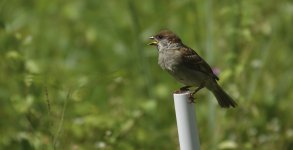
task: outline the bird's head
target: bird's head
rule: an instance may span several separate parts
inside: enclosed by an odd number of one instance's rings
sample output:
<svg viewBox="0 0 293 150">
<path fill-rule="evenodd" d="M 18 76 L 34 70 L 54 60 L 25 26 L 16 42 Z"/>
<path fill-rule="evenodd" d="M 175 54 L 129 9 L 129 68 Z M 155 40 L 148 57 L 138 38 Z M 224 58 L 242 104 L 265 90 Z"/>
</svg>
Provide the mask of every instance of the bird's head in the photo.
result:
<svg viewBox="0 0 293 150">
<path fill-rule="evenodd" d="M 163 30 L 161 31 L 157 34 L 153 36 L 149 37 L 152 41 L 153 40 L 149 45 L 158 46 L 156 47 L 160 50 L 162 48 L 168 48 L 166 49 L 178 46 L 183 43 L 181 41 L 181 40 L 176 34 L 169 30 Z"/>
</svg>

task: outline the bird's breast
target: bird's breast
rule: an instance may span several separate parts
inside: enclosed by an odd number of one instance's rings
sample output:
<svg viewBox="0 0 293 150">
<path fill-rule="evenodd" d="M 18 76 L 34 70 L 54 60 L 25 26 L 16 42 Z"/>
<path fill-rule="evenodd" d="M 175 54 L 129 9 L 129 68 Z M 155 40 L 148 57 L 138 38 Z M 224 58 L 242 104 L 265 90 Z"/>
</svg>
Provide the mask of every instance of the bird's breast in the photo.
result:
<svg viewBox="0 0 293 150">
<path fill-rule="evenodd" d="M 180 55 L 176 53 L 178 52 L 176 51 L 160 51 L 159 54 L 158 63 L 162 69 L 168 71 L 168 72 L 172 72 L 176 70 L 176 68 L 180 62 Z"/>
<path fill-rule="evenodd" d="M 203 73 L 199 71 L 193 69 L 189 67 L 182 63 L 182 58 L 179 52 L 179 51 L 174 50 L 170 51 L 159 51 L 159 54 L 158 63 L 162 69 L 167 71 L 170 74 L 177 80 L 185 85 L 197 86 L 201 84 L 201 82 L 206 80 L 206 75 Z"/>
</svg>

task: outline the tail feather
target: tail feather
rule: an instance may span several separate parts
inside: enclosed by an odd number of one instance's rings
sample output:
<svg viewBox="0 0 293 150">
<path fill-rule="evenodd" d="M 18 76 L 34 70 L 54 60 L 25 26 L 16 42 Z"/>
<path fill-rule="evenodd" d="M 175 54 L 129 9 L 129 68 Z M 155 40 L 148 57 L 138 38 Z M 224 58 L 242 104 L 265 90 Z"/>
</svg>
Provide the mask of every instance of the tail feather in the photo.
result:
<svg viewBox="0 0 293 150">
<path fill-rule="evenodd" d="M 220 106 L 224 108 L 235 107 L 237 106 L 237 103 L 222 89 L 219 85 L 215 86 L 218 88 L 214 88 L 212 91 L 216 98 Z"/>
</svg>

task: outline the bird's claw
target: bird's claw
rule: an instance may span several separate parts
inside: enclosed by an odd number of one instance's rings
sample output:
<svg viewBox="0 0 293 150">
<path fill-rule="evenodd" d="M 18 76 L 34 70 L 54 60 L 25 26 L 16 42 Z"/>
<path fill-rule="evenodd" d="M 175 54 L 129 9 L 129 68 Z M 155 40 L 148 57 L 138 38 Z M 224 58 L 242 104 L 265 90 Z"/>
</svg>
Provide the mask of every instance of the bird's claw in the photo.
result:
<svg viewBox="0 0 293 150">
<path fill-rule="evenodd" d="M 176 94 L 178 94 L 183 93 L 189 90 L 190 89 L 179 89 L 173 92 Z"/>
<path fill-rule="evenodd" d="M 188 102 L 191 103 L 195 103 L 195 99 L 193 94 L 191 92 L 188 98 Z"/>
<path fill-rule="evenodd" d="M 174 91 L 175 94 L 179 94 L 183 92 L 179 89 L 179 90 Z"/>
<path fill-rule="evenodd" d="M 189 91 L 190 86 L 186 86 L 182 87 L 174 92 L 175 94 L 179 94 L 184 92 Z"/>
</svg>

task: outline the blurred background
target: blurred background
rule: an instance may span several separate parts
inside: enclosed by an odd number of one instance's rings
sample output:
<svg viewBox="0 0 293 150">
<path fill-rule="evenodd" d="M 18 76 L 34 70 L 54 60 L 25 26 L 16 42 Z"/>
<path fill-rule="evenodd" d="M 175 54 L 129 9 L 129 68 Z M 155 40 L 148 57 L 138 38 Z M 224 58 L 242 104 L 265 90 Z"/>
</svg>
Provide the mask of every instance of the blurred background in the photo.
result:
<svg viewBox="0 0 293 150">
<path fill-rule="evenodd" d="M 95 0 L 0 0 L 0 130 L 0 149 L 23 150 L 59 149 L 80 150 L 98 149 L 117 150 L 170 150 L 179 148 L 172 92 L 182 86 L 157 65 L 157 50 L 153 47 L 147 46 L 148 38 L 162 29 L 170 29 L 179 35 L 185 44 L 196 50 L 213 67 L 219 70 L 220 84 L 240 105 L 235 109 L 221 109 L 212 95 L 206 89 L 197 93 L 196 112 L 200 136 L 201 148 L 209 150 L 224 149 L 293 150 L 293 67 L 293 3 L 289 0 L 240 0 L 236 1 L 190 0 L 175 1 L 167 0 L 136 1 L 132 0 L 109 1 Z"/>
</svg>

